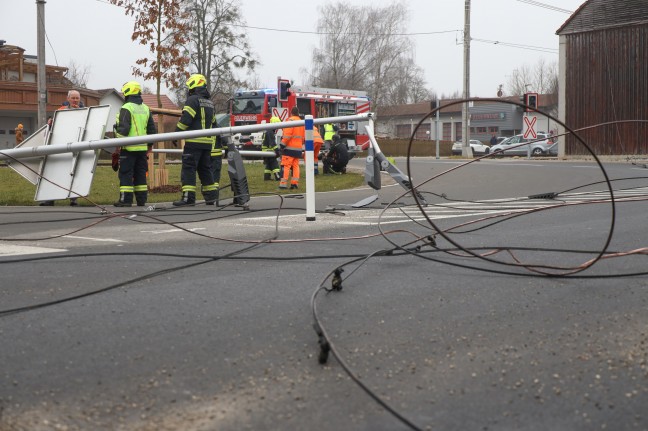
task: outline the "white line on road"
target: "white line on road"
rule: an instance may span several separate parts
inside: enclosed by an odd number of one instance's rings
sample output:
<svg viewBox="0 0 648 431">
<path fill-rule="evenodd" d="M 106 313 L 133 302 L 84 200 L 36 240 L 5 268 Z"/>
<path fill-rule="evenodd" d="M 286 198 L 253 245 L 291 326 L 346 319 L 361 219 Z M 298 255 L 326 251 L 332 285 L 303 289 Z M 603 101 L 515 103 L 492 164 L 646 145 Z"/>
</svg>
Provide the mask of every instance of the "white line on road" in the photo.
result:
<svg viewBox="0 0 648 431">
<path fill-rule="evenodd" d="M 25 246 L 10 244 L 2 243 L 2 247 L 0 247 L 0 256 L 12 256 L 27 255 L 38 254 L 64 252 L 69 251 L 65 249 L 48 248 L 42 247 Z"/>
<path fill-rule="evenodd" d="M 200 230 L 204 230 L 207 228 L 201 228 L 181 229 L 176 228 L 174 229 L 170 229 L 158 231 L 141 231 L 141 233 L 146 233 L 159 234 L 168 233 L 183 232 L 188 231 L 192 232 Z"/>
<path fill-rule="evenodd" d="M 80 239 L 92 241 L 105 242 L 124 242 L 126 241 L 116 239 L 108 238 L 98 238 L 86 237 L 70 235 L 66 235 L 62 238 L 67 238 Z"/>
</svg>

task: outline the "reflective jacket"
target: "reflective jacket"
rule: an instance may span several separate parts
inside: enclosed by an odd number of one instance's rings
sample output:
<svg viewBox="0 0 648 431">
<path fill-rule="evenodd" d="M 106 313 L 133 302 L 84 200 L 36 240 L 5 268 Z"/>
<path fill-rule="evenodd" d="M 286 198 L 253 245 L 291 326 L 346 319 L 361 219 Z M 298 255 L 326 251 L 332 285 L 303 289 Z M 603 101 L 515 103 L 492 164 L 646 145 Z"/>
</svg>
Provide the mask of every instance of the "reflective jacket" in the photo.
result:
<svg viewBox="0 0 648 431">
<path fill-rule="evenodd" d="M 333 124 L 328 123 L 330 124 L 324 124 L 324 140 L 328 141 L 332 141 L 335 131 Z"/>
<path fill-rule="evenodd" d="M 278 148 L 276 140 L 275 130 L 268 130 L 264 132 L 262 144 L 262 151 L 273 151 L 273 152 Z"/>
<path fill-rule="evenodd" d="M 176 126 L 176 131 L 202 130 L 215 127 L 216 123 L 216 118 L 214 106 L 209 93 L 205 86 L 201 86 L 189 91 L 189 96 L 186 101 L 182 111 L 182 115 Z M 208 137 L 190 138 L 185 140 L 186 143 L 203 144 L 211 150 L 215 143 L 215 136 L 206 136 Z"/>
<path fill-rule="evenodd" d="M 215 142 L 212 148 L 210 155 L 212 157 L 223 157 L 224 151 L 224 147 L 226 147 L 227 143 L 225 139 L 222 135 L 219 135 L 215 137 Z"/>
<path fill-rule="evenodd" d="M 305 129 L 303 125 L 295 127 L 285 128 L 283 133 L 282 144 L 286 147 L 283 151 L 283 156 L 295 157 L 300 158 L 302 154 L 302 148 L 304 143 Z M 301 121 L 300 116 L 290 116 L 287 121 Z"/>
<path fill-rule="evenodd" d="M 121 137 L 144 136 L 148 134 L 156 134 L 157 130 L 148 106 L 144 104 L 141 95 L 131 95 L 126 97 L 126 102 L 122 107 L 115 123 L 115 137 Z M 142 144 L 123 147 L 123 150 L 130 151 L 147 151 L 149 144 Z"/>
</svg>

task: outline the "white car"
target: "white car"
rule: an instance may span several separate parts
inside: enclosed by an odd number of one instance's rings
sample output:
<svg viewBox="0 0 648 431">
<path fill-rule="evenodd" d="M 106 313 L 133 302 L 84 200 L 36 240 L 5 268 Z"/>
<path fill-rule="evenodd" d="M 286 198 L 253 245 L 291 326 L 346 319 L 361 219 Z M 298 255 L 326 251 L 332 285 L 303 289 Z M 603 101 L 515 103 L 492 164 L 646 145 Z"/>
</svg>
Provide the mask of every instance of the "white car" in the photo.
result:
<svg viewBox="0 0 648 431">
<path fill-rule="evenodd" d="M 470 139 L 470 146 L 472 149 L 473 155 L 482 155 L 489 154 L 490 150 L 490 146 L 484 144 L 478 140 Z M 463 142 L 455 142 L 453 145 L 451 150 L 453 155 L 462 155 L 462 148 Z"/>
</svg>

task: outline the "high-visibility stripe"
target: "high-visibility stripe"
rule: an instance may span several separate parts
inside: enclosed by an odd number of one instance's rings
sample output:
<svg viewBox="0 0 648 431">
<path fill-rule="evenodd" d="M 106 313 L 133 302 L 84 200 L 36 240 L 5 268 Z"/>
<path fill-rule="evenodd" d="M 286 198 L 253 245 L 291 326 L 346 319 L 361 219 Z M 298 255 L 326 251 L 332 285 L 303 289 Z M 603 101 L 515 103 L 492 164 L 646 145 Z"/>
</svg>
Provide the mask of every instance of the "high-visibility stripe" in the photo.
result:
<svg viewBox="0 0 648 431">
<path fill-rule="evenodd" d="M 183 111 L 185 111 L 190 114 L 192 118 L 195 117 L 196 113 L 196 112 L 194 109 L 187 105 L 186 104 L 183 108 Z"/>
</svg>

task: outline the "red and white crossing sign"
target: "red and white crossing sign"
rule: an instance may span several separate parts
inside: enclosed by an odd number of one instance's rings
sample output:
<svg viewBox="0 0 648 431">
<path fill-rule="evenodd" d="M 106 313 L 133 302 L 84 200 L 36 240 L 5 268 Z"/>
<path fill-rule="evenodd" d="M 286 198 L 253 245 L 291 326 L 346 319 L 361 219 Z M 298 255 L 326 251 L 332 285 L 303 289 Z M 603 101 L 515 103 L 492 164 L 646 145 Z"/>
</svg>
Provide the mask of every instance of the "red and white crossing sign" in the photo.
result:
<svg viewBox="0 0 648 431">
<path fill-rule="evenodd" d="M 523 116 L 524 123 L 523 128 L 523 137 L 526 139 L 530 137 L 533 139 L 537 139 L 537 132 L 535 131 L 535 127 L 537 120 L 537 116 Z"/>
<path fill-rule="evenodd" d="M 286 121 L 288 117 L 288 109 L 286 108 L 280 108 L 274 107 L 276 108 L 272 108 L 272 116 L 278 117 L 281 121 L 282 122 Z"/>
</svg>

